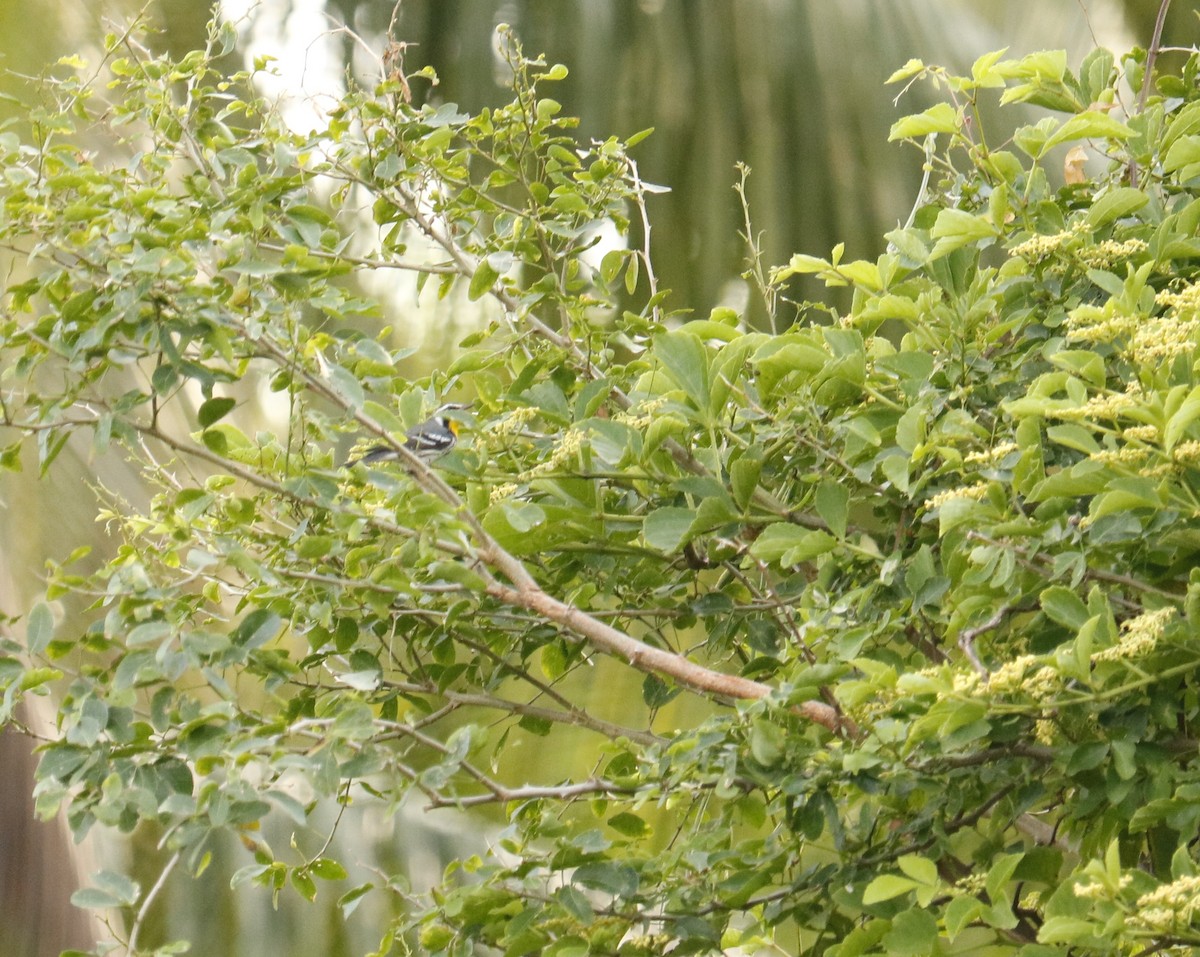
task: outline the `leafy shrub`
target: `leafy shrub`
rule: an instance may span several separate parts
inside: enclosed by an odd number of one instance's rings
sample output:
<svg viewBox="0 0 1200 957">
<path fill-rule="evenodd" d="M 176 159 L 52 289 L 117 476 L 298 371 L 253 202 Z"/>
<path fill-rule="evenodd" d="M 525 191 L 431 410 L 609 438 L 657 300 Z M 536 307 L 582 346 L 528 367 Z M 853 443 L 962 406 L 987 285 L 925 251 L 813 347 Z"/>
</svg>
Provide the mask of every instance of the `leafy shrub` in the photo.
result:
<svg viewBox="0 0 1200 957">
<path fill-rule="evenodd" d="M 253 75 L 215 72 L 233 37 L 217 28 L 211 48 L 173 63 L 111 36 L 102 83 L 75 62 L 25 136 L 0 134 L 5 244 L 27 254 L 27 277 L 8 286 L 0 332 L 4 424 L 18 436 L 2 460 L 17 469 L 22 436 L 34 436 L 45 469 L 74 433 L 140 461 L 154 494 L 148 510 L 115 505 L 102 514 L 124 539 L 94 575 L 55 565 L 47 597 L 93 600 L 83 626 L 57 625 L 47 603 L 32 608 L 0 660 L 4 719 L 25 694 L 54 692 L 60 734 L 43 748 L 36 796 L 46 816 L 65 808 L 74 832 L 155 822 L 190 873 L 204 870 L 216 831 L 241 832 L 254 856 L 234 880 L 316 897 L 319 882 L 348 880 L 357 862 L 271 846 L 253 830 L 273 809 L 305 825 L 318 799 L 502 807 L 507 825 L 494 855 L 457 863 L 426 902 L 413 903 L 398 878 L 340 886 L 347 914 L 367 895 L 391 897 L 399 916 L 379 930 L 381 954 L 408 944 L 432 953 L 700 953 L 777 945 L 816 954 L 1113 951 L 1198 944 L 1196 753 L 1200 386 L 1197 382 L 1200 130 L 1195 57 L 1138 110 L 1112 111 L 1121 79 L 1141 88 L 1145 57 L 1093 52 L 1074 76 L 1060 53 L 981 57 L 967 77 L 911 62 L 894 79 L 934 81 L 947 101 L 897 123 L 892 135 L 928 150 L 932 184 L 877 262 L 798 256 L 774 273 L 751 269 L 772 305 L 801 272 L 854 290 L 850 313 L 802 319 L 780 334 L 744 329 L 735 313 L 668 314 L 645 239 L 647 189 L 620 139 L 580 145 L 546 89 L 566 73 L 509 49 L 514 102 L 479 115 L 410 100 L 428 73 L 404 75 L 398 47 L 378 88 L 349 92 L 320 131 L 298 136 L 251 90 Z M 488 306 L 488 319 L 449 368 L 411 382 L 358 279 L 393 273 Z M 341 468 L 350 434 L 395 445 L 445 399 L 471 396 L 462 442 L 437 463 Z M 1050 111 L 1001 142 L 978 111 L 990 91 Z M 133 938 L 152 893 L 111 874 L 80 903 L 131 909 Z M 566 781 L 510 755 L 537 737 L 580 752 Z M 284 433 L 261 427 L 255 389 L 286 398 Z M 593 246 L 606 228 L 628 241 L 598 256 Z M 312 801 L 283 786 L 301 779 Z"/>
</svg>

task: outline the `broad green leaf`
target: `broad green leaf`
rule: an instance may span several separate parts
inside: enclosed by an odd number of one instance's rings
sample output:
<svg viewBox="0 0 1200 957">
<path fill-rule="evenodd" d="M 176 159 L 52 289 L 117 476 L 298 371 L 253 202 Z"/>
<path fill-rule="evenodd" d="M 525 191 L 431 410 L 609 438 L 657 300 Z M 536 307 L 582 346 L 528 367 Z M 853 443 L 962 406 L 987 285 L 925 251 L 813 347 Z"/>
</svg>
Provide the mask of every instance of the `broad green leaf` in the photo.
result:
<svg viewBox="0 0 1200 957">
<path fill-rule="evenodd" d="M 958 131 L 961 121 L 959 114 L 950 104 L 942 102 L 934 105 L 921 113 L 903 117 L 892 126 L 888 137 L 889 141 L 922 137 L 930 133 L 953 133 Z"/>
<path fill-rule="evenodd" d="M 1077 450 L 1089 455 L 1099 452 L 1101 448 L 1091 431 L 1082 426 L 1071 423 L 1047 427 L 1046 434 L 1048 439 L 1058 445 Z"/>
<path fill-rule="evenodd" d="M 654 340 L 653 353 L 662 363 L 675 381 L 695 403 L 699 409 L 706 412 L 709 408 L 709 353 L 699 338 L 687 332 L 677 331 L 660 335 Z"/>
<path fill-rule="evenodd" d="M 892 874 L 884 874 L 875 878 L 868 884 L 863 893 L 863 905 L 869 905 L 892 899 L 913 890 L 918 886 L 918 882 L 908 877 Z"/>
<path fill-rule="evenodd" d="M 1087 225 L 1095 230 L 1115 220 L 1129 215 L 1146 205 L 1149 199 L 1146 193 L 1138 189 L 1127 187 L 1118 187 L 1107 192 L 1092 205 L 1085 218 Z"/>
<path fill-rule="evenodd" d="M 679 331 L 691 334 L 702 340 L 716 339 L 725 342 L 730 342 L 744 336 L 746 334 L 735 325 L 734 325 L 708 319 L 704 320 L 694 320 L 684 324 Z"/>
<path fill-rule="evenodd" d="M 309 869 L 312 874 L 320 879 L 329 881 L 346 879 L 348 874 L 344 866 L 337 861 L 330 858 L 321 857 L 315 860 L 309 865 Z"/>
<path fill-rule="evenodd" d="M 468 290 L 468 300 L 477 301 L 485 295 L 492 289 L 500 274 L 493 266 L 489 258 L 485 257 L 480 260 L 471 278 Z"/>
<path fill-rule="evenodd" d="M 335 389 L 348 403 L 352 409 L 357 410 L 361 409 L 365 401 L 365 393 L 356 376 L 338 364 L 328 364 L 328 378 Z"/>
<path fill-rule="evenodd" d="M 535 503 L 519 501 L 503 501 L 499 506 L 503 511 L 510 527 L 519 534 L 527 533 L 542 523 L 546 520 L 546 514 L 544 509 Z"/>
<path fill-rule="evenodd" d="M 845 538 L 849 512 L 850 492 L 845 484 L 832 479 L 825 479 L 818 485 L 814 499 L 814 505 L 817 513 L 837 538 Z"/>
<path fill-rule="evenodd" d="M 786 741 L 784 730 L 778 725 L 764 719 L 758 719 L 751 725 L 750 740 L 751 752 L 757 762 L 765 766 L 774 766 L 786 751 Z"/>
<path fill-rule="evenodd" d="M 902 872 L 914 880 L 927 885 L 938 885 L 940 881 L 936 864 L 931 860 L 917 855 L 907 854 L 897 859 L 897 864 Z"/>
<path fill-rule="evenodd" d="M 1008 48 L 986 53 L 976 59 L 971 68 L 972 79 L 981 87 L 1004 87 L 1004 75 L 1003 71 L 995 69 L 996 65 L 1006 53 Z"/>
<path fill-rule="evenodd" d="M 1039 602 L 1046 615 L 1054 621 L 1072 630 L 1079 630 L 1090 616 L 1087 606 L 1083 602 L 1071 589 L 1056 585 L 1042 591 L 1039 596 Z"/>
<path fill-rule="evenodd" d="M 1180 173 L 1180 179 L 1185 180 L 1194 177 L 1196 169 L 1200 168 L 1200 135 L 1187 135 L 1176 139 L 1167 150 L 1163 160 L 1163 170 L 1168 173 L 1176 172 Z"/>
<path fill-rule="evenodd" d="M 1104 925 L 1080 918 L 1065 916 L 1051 916 L 1044 921 L 1038 933 L 1038 941 L 1047 944 L 1063 943 L 1067 944 L 1076 943 L 1086 946 L 1092 943 L 1095 938 L 1105 938 Z"/>
<path fill-rule="evenodd" d="M 279 616 L 267 609 L 256 609 L 248 614 L 239 625 L 232 636 L 235 643 L 249 650 L 261 647 L 275 638 L 279 632 L 283 623 Z"/>
<path fill-rule="evenodd" d="M 1047 140 L 1043 147 L 1043 152 L 1059 144 L 1075 140 L 1091 138 L 1121 140 L 1127 139 L 1134 135 L 1133 131 L 1123 123 L 1104 112 L 1096 111 L 1087 111 L 1073 117 L 1065 122 L 1058 131 Z"/>
<path fill-rule="evenodd" d="M 637 871 L 628 865 L 608 861 L 581 865 L 574 872 L 571 877 L 572 883 L 592 888 L 617 896 L 626 896 L 635 893 L 640 883 Z"/>
<path fill-rule="evenodd" d="M 757 489 L 760 475 L 763 467 L 763 460 L 760 452 L 753 448 L 732 463 L 729 467 L 731 492 L 738 507 L 744 510 L 749 504 L 754 493 Z"/>
<path fill-rule="evenodd" d="M 931 258 L 940 258 L 968 244 L 993 239 L 1000 234 L 997 228 L 984 217 L 956 209 L 943 209 L 939 213 L 930 234 L 937 241 L 931 253 Z"/>
<path fill-rule="evenodd" d="M 709 413 L 714 420 L 718 420 L 728 413 L 727 405 L 746 372 L 751 350 L 759 344 L 758 336 L 744 335 L 720 348 L 711 366 Z M 736 396 L 732 405 L 737 406 Z"/>
<path fill-rule="evenodd" d="M 643 525 L 643 537 L 650 547 L 669 554 L 676 552 L 684 542 L 697 514 L 694 509 L 671 506 L 656 509 L 647 515 Z"/>
<path fill-rule="evenodd" d="M 792 524 L 780 522 L 767 526 L 749 548 L 751 556 L 767 563 L 778 563 L 790 566 L 811 560 L 833 549 L 838 542 L 834 537 L 822 531 L 807 530 Z"/>
<path fill-rule="evenodd" d="M 889 955 L 926 955 L 932 952 L 938 936 L 937 922 L 934 916 L 923 908 L 913 908 L 899 914 L 893 919 L 892 928 L 883 938 L 881 942 Z"/>
<path fill-rule="evenodd" d="M 639 838 L 648 835 L 652 829 L 642 817 L 629 812 L 621 812 L 609 818 L 606 823 L 619 833 L 628 837 Z"/>
<path fill-rule="evenodd" d="M 947 936 L 952 944 L 959 934 L 969 925 L 976 921 L 985 908 L 985 904 L 977 898 L 969 895 L 956 896 L 947 906 L 943 920 Z"/>
<path fill-rule="evenodd" d="M 26 622 L 26 644 L 30 652 L 34 654 L 40 654 L 45 651 L 53 637 L 55 626 L 53 613 L 47 604 L 43 602 L 37 602 L 29 612 Z"/>
<path fill-rule="evenodd" d="M 222 418 L 236 406 L 236 400 L 229 397 L 214 397 L 203 403 L 198 411 L 198 422 L 204 428 L 208 428 Z"/>
<path fill-rule="evenodd" d="M 1023 853 L 1012 853 L 997 856 L 988 871 L 986 885 L 988 893 L 993 901 L 999 900 L 1007 896 L 1006 891 L 1013 874 L 1023 858 Z"/>
<path fill-rule="evenodd" d="M 1163 439 L 1165 450 L 1171 452 L 1184 436 L 1189 428 L 1200 416 L 1200 385 L 1192 390 L 1176 411 L 1169 418 L 1163 431 Z"/>
</svg>

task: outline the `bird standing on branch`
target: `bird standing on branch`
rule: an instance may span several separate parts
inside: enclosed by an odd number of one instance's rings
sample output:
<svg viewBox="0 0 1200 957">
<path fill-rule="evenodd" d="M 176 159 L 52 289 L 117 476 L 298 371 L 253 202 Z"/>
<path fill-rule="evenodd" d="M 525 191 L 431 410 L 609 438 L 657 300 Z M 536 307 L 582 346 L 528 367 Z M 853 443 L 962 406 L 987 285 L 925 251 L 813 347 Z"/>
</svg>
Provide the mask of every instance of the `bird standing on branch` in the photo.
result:
<svg viewBox="0 0 1200 957">
<path fill-rule="evenodd" d="M 446 413 L 467 409 L 469 405 L 461 403 L 447 403 L 439 408 L 435 415 L 407 431 L 403 447 L 423 461 L 428 463 L 453 449 L 457 443 L 458 434 L 461 427 L 458 421 Z M 346 469 L 360 463 L 371 464 L 379 462 L 395 461 L 404 462 L 404 457 L 395 445 L 376 445 L 366 450 L 360 457 L 347 460 Z"/>
</svg>

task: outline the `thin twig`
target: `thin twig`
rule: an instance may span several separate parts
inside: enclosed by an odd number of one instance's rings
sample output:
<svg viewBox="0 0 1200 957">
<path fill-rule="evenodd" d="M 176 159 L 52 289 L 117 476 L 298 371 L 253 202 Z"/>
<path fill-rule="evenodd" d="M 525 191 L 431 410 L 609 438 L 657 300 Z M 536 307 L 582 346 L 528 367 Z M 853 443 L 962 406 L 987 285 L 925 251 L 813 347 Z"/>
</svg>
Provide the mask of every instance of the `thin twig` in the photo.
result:
<svg viewBox="0 0 1200 957">
<path fill-rule="evenodd" d="M 1144 112 L 1152 83 L 1153 73 L 1159 50 L 1166 16 L 1172 0 L 1162 0 L 1158 12 L 1150 45 L 1148 49 L 1146 64 L 1142 85 L 1137 102 L 1136 113 L 1140 114 Z M 1138 169 L 1136 161 L 1131 157 L 1128 168 L 1130 185 L 1136 188 L 1138 180 Z"/>
<path fill-rule="evenodd" d="M 139 934 L 146 918 L 150 907 L 163 888 L 170 874 L 181 859 L 181 851 L 176 851 L 168 861 L 159 875 L 155 883 L 146 894 L 139 909 L 130 931 L 127 950 L 130 955 L 136 953 Z"/>
</svg>

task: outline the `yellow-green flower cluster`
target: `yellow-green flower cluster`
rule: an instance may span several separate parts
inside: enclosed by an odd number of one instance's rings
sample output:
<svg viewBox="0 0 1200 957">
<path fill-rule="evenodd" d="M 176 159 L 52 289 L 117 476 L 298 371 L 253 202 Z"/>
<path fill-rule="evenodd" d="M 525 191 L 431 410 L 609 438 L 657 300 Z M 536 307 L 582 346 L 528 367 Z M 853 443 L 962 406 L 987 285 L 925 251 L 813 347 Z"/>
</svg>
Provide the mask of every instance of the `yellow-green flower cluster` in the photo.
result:
<svg viewBox="0 0 1200 957">
<path fill-rule="evenodd" d="M 1133 335 L 1138 327 L 1144 320 L 1140 317 L 1128 315 L 1111 315 L 1108 310 L 1100 309 L 1094 306 L 1081 306 L 1071 312 L 1065 322 L 1068 339 L 1072 341 L 1100 342 L 1107 343 Z"/>
<path fill-rule="evenodd" d="M 1088 266 L 1102 268 L 1128 259 L 1145 252 L 1149 245 L 1141 239 L 1132 238 L 1121 242 L 1113 240 L 1105 240 L 1094 245 L 1083 248 L 1079 252 L 1079 259 Z"/>
<path fill-rule="evenodd" d="M 1087 228 L 1085 222 L 1079 222 L 1069 229 L 1055 234 L 1047 235 L 1035 235 L 1012 248 L 1011 255 L 1030 261 L 1037 261 L 1047 258 L 1056 252 L 1066 243 Z"/>
<path fill-rule="evenodd" d="M 494 504 L 499 501 L 509 498 L 517 492 L 520 487 L 515 483 L 503 483 L 492 488 L 489 494 L 489 499 L 490 503 Z"/>
<path fill-rule="evenodd" d="M 1061 690 L 1062 684 L 1061 677 L 1056 669 L 1048 665 L 1044 665 L 1025 679 L 1021 685 L 1021 690 L 1036 700 L 1043 701 L 1050 699 Z"/>
<path fill-rule="evenodd" d="M 930 510 L 936 509 L 955 499 L 965 499 L 982 500 L 986 495 L 988 488 L 988 482 L 980 482 L 973 485 L 946 490 L 938 493 L 930 498 L 926 503 L 926 508 Z"/>
<path fill-rule="evenodd" d="M 1152 651 L 1163 634 L 1169 621 L 1174 617 L 1175 609 L 1169 606 L 1155 611 L 1145 613 L 1122 623 L 1120 637 L 1117 643 L 1092 655 L 1093 661 L 1108 661 L 1144 657 Z"/>
<path fill-rule="evenodd" d="M 1138 406 L 1142 398 L 1140 386 L 1136 381 L 1129 384 L 1126 392 L 1094 396 L 1082 405 L 1071 408 L 1058 409 L 1048 413 L 1054 417 L 1069 420 L 1091 420 L 1117 417 Z"/>
<path fill-rule="evenodd" d="M 1124 446 L 1116 449 L 1107 449 L 1093 453 L 1088 457 L 1092 460 L 1101 464 L 1123 466 L 1135 468 L 1146 462 L 1151 453 L 1150 449 L 1131 446 Z"/>
<path fill-rule="evenodd" d="M 496 434 L 502 436 L 516 434 L 523 430 L 527 423 L 537 417 L 539 413 L 537 408 L 526 406 L 514 410 L 501 420 L 495 423 L 491 430 Z"/>
<path fill-rule="evenodd" d="M 1126 427 L 1122 432 L 1122 437 L 1131 441 L 1154 442 L 1158 441 L 1159 431 L 1157 426 L 1149 424 Z"/>
<path fill-rule="evenodd" d="M 571 428 L 562 435 L 557 446 L 548 459 L 521 474 L 518 478 L 519 483 L 525 483 L 539 476 L 555 472 L 574 459 L 584 445 L 584 435 L 582 431 L 576 428 Z"/>
<path fill-rule="evenodd" d="M 985 466 L 993 464 L 1019 448 L 1015 442 L 1005 442 L 992 448 L 967 454 L 964 458 L 964 463 L 968 465 L 978 465 Z"/>
<path fill-rule="evenodd" d="M 1039 701 L 1047 700 L 1061 690 L 1062 680 L 1056 669 L 1049 665 L 1043 665 L 1035 668 L 1039 659 L 1036 655 L 1026 654 L 1005 663 L 988 677 L 986 690 L 989 695 L 998 695 L 1018 692 L 1023 693 Z"/>
<path fill-rule="evenodd" d="M 1144 320 L 1138 327 L 1127 351 L 1131 359 L 1137 364 L 1152 365 L 1169 361 L 1177 356 L 1191 352 L 1196 346 L 1195 338 L 1200 326 L 1200 319 L 1181 319 L 1173 315 Z"/>
<path fill-rule="evenodd" d="M 640 431 L 649 427 L 654 420 L 654 415 L 666 405 L 667 401 L 666 397 L 661 396 L 654 399 L 641 402 L 637 405 L 636 410 L 632 409 L 621 412 L 613 416 L 613 421 L 624 424 L 633 429 Z"/>
<path fill-rule="evenodd" d="M 1131 915 L 1130 922 L 1153 932 L 1167 932 L 1175 928 L 1189 925 L 1200 910 L 1200 875 L 1187 875 L 1139 897 L 1135 913 Z"/>
<path fill-rule="evenodd" d="M 1001 694 L 1015 691 L 1022 687 L 1026 673 L 1037 661 L 1037 656 L 1028 654 L 1018 657 L 1004 664 L 988 677 L 987 689 L 990 693 Z"/>
<path fill-rule="evenodd" d="M 967 874 L 955 881 L 954 887 L 969 894 L 976 895 L 986 890 L 987 876 L 986 872 L 977 872 Z"/>
<path fill-rule="evenodd" d="M 1093 881 L 1087 883 L 1077 883 L 1074 887 L 1075 896 L 1082 899 L 1105 900 L 1109 899 L 1112 895 L 1107 887 L 1101 883 Z M 1124 890 L 1132 883 L 1132 875 L 1126 874 L 1120 877 L 1117 884 L 1117 891 Z"/>
<path fill-rule="evenodd" d="M 1173 449 L 1172 456 L 1175 461 L 1187 465 L 1191 465 L 1200 462 L 1200 441 L 1194 440 L 1190 440 L 1180 444 Z"/>
<path fill-rule="evenodd" d="M 1200 284 L 1190 284 L 1177 289 L 1165 289 L 1156 294 L 1155 299 L 1156 304 L 1172 309 L 1179 313 L 1195 313 L 1200 310 Z"/>
<path fill-rule="evenodd" d="M 974 671 L 963 671 L 955 674 L 953 678 L 953 690 L 956 694 L 970 696 L 978 691 L 980 684 L 980 675 Z"/>
<path fill-rule="evenodd" d="M 1034 737 L 1037 742 L 1042 745 L 1051 746 L 1056 742 L 1057 736 L 1057 726 L 1051 719 L 1041 718 L 1036 721 L 1034 727 Z"/>
</svg>

